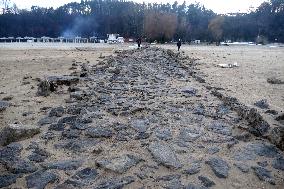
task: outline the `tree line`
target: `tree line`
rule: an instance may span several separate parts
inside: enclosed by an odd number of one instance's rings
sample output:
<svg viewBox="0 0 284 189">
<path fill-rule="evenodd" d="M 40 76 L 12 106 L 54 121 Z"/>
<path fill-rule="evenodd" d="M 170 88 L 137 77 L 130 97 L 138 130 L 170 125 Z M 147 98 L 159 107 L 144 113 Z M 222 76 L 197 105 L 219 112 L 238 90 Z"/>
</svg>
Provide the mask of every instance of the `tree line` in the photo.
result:
<svg viewBox="0 0 284 189">
<path fill-rule="evenodd" d="M 109 33 L 118 33 L 122 36 L 128 38 L 134 38 L 141 37 L 146 38 L 150 41 L 156 40 L 162 42 L 180 39 L 184 41 L 199 40 L 210 42 L 215 41 L 227 40 L 238 41 L 255 41 L 262 42 L 266 41 L 275 42 L 284 42 L 284 0 L 272 0 L 263 3 L 255 10 L 245 14 L 218 15 L 211 10 L 207 9 L 202 5 L 198 3 L 186 5 L 186 3 L 180 4 L 176 2 L 172 4 L 142 3 L 120 0 L 83 0 L 79 3 L 70 3 L 62 6 L 56 9 L 33 6 L 30 11 L 18 9 L 16 5 L 8 6 L 7 0 L 1 0 L 6 3 L 0 15 L 0 37 L 19 36 L 23 37 L 27 36 L 38 37 L 46 36 L 51 37 L 60 37 L 58 36 L 71 37 L 77 36 L 88 37 L 95 36 L 100 37 L 104 37 Z"/>
</svg>

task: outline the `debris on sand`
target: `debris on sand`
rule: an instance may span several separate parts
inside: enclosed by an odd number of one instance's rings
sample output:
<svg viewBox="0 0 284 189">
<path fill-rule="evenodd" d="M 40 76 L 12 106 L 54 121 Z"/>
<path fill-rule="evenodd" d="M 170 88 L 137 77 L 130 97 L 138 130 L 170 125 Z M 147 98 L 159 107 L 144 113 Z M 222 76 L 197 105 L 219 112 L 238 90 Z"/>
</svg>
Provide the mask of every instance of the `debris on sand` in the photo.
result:
<svg viewBox="0 0 284 189">
<path fill-rule="evenodd" d="M 216 66 L 223 68 L 232 68 L 239 67 L 238 63 L 234 62 L 236 63 L 230 64 L 219 64 Z"/>
<path fill-rule="evenodd" d="M 273 84 L 284 84 L 284 81 L 281 80 L 274 77 L 270 77 L 272 78 L 268 78 L 267 81 L 268 83 Z"/>
</svg>

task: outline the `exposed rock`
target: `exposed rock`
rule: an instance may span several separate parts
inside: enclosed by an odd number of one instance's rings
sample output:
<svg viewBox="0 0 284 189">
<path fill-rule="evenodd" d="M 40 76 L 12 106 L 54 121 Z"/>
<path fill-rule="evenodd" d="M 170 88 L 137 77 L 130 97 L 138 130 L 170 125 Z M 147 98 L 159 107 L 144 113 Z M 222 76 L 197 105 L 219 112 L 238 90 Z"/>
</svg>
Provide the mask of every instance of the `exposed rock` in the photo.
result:
<svg viewBox="0 0 284 189">
<path fill-rule="evenodd" d="M 182 129 L 181 129 L 180 133 L 179 138 L 185 141 L 186 142 L 192 142 L 198 139 L 201 135 L 200 131 L 190 128 L 184 128 Z"/>
<path fill-rule="evenodd" d="M 32 163 L 28 161 L 20 159 L 15 159 L 12 161 L 6 162 L 5 167 L 11 172 L 15 174 L 26 173 L 32 173 L 36 171 L 37 171 L 38 168 Z"/>
<path fill-rule="evenodd" d="M 214 121 L 214 122 L 208 125 L 207 128 L 212 131 L 219 134 L 230 136 L 232 135 L 232 130 L 227 125 L 223 123 L 218 121 Z"/>
<path fill-rule="evenodd" d="M 264 181 L 268 182 L 273 185 L 275 185 L 275 183 L 274 179 L 271 174 L 271 171 L 268 170 L 262 167 L 258 167 L 255 166 L 251 168 L 255 171 L 254 172 L 258 178 L 262 181 Z"/>
<path fill-rule="evenodd" d="M 262 167 L 267 167 L 268 166 L 268 162 L 267 161 L 263 161 L 261 162 L 257 162 L 258 165 Z"/>
<path fill-rule="evenodd" d="M 72 139 L 70 140 L 64 141 L 54 145 L 55 148 L 57 149 L 61 149 L 73 151 L 74 153 L 78 153 L 86 151 L 92 151 L 93 148 L 95 148 L 99 141 L 95 139 Z"/>
<path fill-rule="evenodd" d="M 227 162 L 222 159 L 218 157 L 213 157 L 215 158 L 211 158 L 207 161 L 206 162 L 211 168 L 217 177 L 222 178 L 226 178 L 228 177 L 229 169 L 230 169 L 228 164 L 227 163 Z"/>
<path fill-rule="evenodd" d="M 57 119 L 56 117 L 45 117 L 43 118 L 38 121 L 38 125 L 42 126 L 45 125 L 54 123 L 58 120 Z"/>
<path fill-rule="evenodd" d="M 142 159 L 139 158 L 133 155 L 125 154 L 127 155 L 122 155 L 119 157 L 114 157 L 114 158 L 98 160 L 97 163 L 99 166 L 105 168 L 105 169 L 113 171 L 119 173 L 123 173 L 125 172 L 132 167 L 139 163 Z"/>
<path fill-rule="evenodd" d="M 62 137 L 69 139 L 79 138 L 81 134 L 81 132 L 82 131 L 73 129 L 69 129 L 62 132 Z"/>
<path fill-rule="evenodd" d="M 182 166 L 175 153 L 170 147 L 162 143 L 156 142 L 152 142 L 149 146 L 149 150 L 157 162 L 160 163 L 165 166 L 171 168 L 181 168 Z"/>
<path fill-rule="evenodd" d="M 201 169 L 201 165 L 198 163 L 193 163 L 189 168 L 183 171 L 184 175 L 185 174 L 191 175 L 199 173 Z"/>
<path fill-rule="evenodd" d="M 208 148 L 207 152 L 212 155 L 219 152 L 221 150 L 217 147 L 216 146 Z"/>
<path fill-rule="evenodd" d="M 172 134 L 170 129 L 166 128 L 164 129 L 156 129 L 155 133 L 156 137 L 162 140 L 166 140 L 164 141 L 172 139 Z"/>
<path fill-rule="evenodd" d="M 52 124 L 49 126 L 49 130 L 59 131 L 63 131 L 65 128 L 65 124 L 61 123 L 55 123 L 57 124 Z"/>
<path fill-rule="evenodd" d="M 146 132 L 149 126 L 148 127 L 148 123 L 149 125 L 148 120 L 140 119 L 135 119 L 137 120 L 133 120 L 131 123 L 131 125 L 136 131 L 141 132 Z"/>
<path fill-rule="evenodd" d="M 9 174 L 5 174 L 7 175 L 0 175 L 0 188 L 7 187 L 16 182 L 16 181 L 19 176 L 20 175 Z"/>
<path fill-rule="evenodd" d="M 279 157 L 279 158 L 274 159 L 272 163 L 273 168 L 284 171 L 284 158 L 283 157 Z"/>
<path fill-rule="evenodd" d="M 10 103 L 6 101 L 0 101 L 0 112 L 6 110 L 10 105 Z"/>
<path fill-rule="evenodd" d="M 25 125 L 17 124 L 9 124 L 1 130 L 0 135 L 0 145 L 5 145 L 9 144 L 13 142 L 19 141 L 25 139 L 30 138 L 39 133 L 40 133 L 40 129 L 38 127 L 34 126 Z"/>
<path fill-rule="evenodd" d="M 105 181 L 104 181 L 100 183 L 96 186 L 95 185 L 94 189 L 121 189 L 125 186 L 129 184 L 134 182 L 135 180 L 135 178 L 131 176 L 126 176 L 128 177 L 124 177 L 120 179 L 112 179 Z"/>
<path fill-rule="evenodd" d="M 90 127 L 92 128 L 88 128 L 86 131 L 86 135 L 92 137 L 96 138 L 100 138 L 103 137 L 108 138 L 112 137 L 113 133 L 111 129 L 104 127 Z"/>
<path fill-rule="evenodd" d="M 208 178 L 209 177 L 204 176 L 200 175 L 202 176 L 198 176 L 198 178 L 202 183 L 205 187 L 211 187 L 215 185 L 215 182 Z"/>
<path fill-rule="evenodd" d="M 42 162 L 46 160 L 50 155 L 46 150 L 38 148 L 35 148 L 31 155 L 28 156 L 28 159 L 31 161 L 38 162 Z"/>
<path fill-rule="evenodd" d="M 65 116 L 67 117 L 63 117 L 58 120 L 58 123 L 61 123 L 72 124 L 76 122 L 78 118 L 77 116 Z"/>
<path fill-rule="evenodd" d="M 56 86 L 52 83 L 51 83 L 47 80 L 45 79 L 41 81 L 40 82 L 38 85 L 38 89 L 37 94 L 38 96 L 42 96 L 46 97 L 50 95 L 52 91 L 53 93 L 56 89 Z"/>
<path fill-rule="evenodd" d="M 243 163 L 234 163 L 235 166 L 240 170 L 245 173 L 248 173 L 250 169 L 248 165 Z"/>
<path fill-rule="evenodd" d="M 58 178 L 58 176 L 54 173 L 48 171 L 42 170 L 40 170 L 30 175 L 25 178 L 27 183 L 27 187 L 29 188 L 38 189 L 43 189 L 50 183 L 54 183 Z"/>
<path fill-rule="evenodd" d="M 70 86 L 72 84 L 77 84 L 79 82 L 79 78 L 78 77 L 68 76 L 49 76 L 48 78 L 47 76 L 47 81 L 54 84 L 59 85 L 63 85 Z"/>
<path fill-rule="evenodd" d="M 49 163 L 42 164 L 43 167 L 47 169 L 51 169 L 68 170 L 75 170 L 79 168 L 83 163 L 83 161 L 79 160 L 67 160 L 65 161 L 60 161 Z"/>
<path fill-rule="evenodd" d="M 268 123 L 265 121 L 261 115 L 256 109 L 247 107 L 247 106 L 241 103 L 235 98 L 226 96 L 218 91 L 216 90 L 211 93 L 215 96 L 216 96 L 223 101 L 225 105 L 228 105 L 231 109 L 236 111 L 240 117 L 241 117 L 247 121 L 249 125 L 249 131 L 255 135 L 258 136 L 265 136 L 265 135 L 268 131 L 270 127 Z"/>
<path fill-rule="evenodd" d="M 10 161 L 14 161 L 19 157 L 21 152 L 23 149 L 22 145 L 18 143 L 13 143 L 9 144 L 9 145 L 2 148 L 0 148 L 0 163 L 4 163 L 4 164 Z"/>
<path fill-rule="evenodd" d="M 183 188 L 186 189 L 207 189 L 207 187 L 195 185 L 193 184 L 188 184 L 188 185 Z"/>
<path fill-rule="evenodd" d="M 95 180 L 98 175 L 98 173 L 96 169 L 90 168 L 86 168 L 84 169 L 79 171 L 74 175 L 70 178 L 68 179 L 62 184 L 56 187 L 56 189 L 71 188 L 82 188 L 87 186 L 91 184 Z"/>
<path fill-rule="evenodd" d="M 260 100 L 254 103 L 254 105 L 262 109 L 266 109 L 269 108 L 269 105 L 266 99 L 261 99 L 263 100 Z"/>
<path fill-rule="evenodd" d="M 55 108 L 51 109 L 51 111 L 49 113 L 49 117 L 59 117 L 63 116 L 63 115 L 65 112 L 64 108 L 62 106 Z"/>
<path fill-rule="evenodd" d="M 281 80 L 274 77 L 270 77 L 272 78 L 268 78 L 267 81 L 268 83 L 273 84 L 284 84 L 284 81 Z"/>
<path fill-rule="evenodd" d="M 197 92 L 197 89 L 196 89 L 192 87 L 190 87 L 182 89 L 182 92 L 187 94 L 191 96 L 195 96 Z"/>
</svg>

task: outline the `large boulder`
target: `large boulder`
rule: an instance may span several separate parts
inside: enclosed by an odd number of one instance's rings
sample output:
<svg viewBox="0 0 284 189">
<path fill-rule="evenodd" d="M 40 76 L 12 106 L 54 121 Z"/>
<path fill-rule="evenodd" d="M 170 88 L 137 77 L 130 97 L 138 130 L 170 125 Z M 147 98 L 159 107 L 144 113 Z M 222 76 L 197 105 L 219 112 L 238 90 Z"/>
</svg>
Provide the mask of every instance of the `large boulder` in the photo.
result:
<svg viewBox="0 0 284 189">
<path fill-rule="evenodd" d="M 40 131 L 39 127 L 35 126 L 26 125 L 18 124 L 9 124 L 0 131 L 0 145 L 7 145 L 13 142 L 19 141 L 25 139 L 30 138 L 39 133 L 40 133 Z"/>
</svg>

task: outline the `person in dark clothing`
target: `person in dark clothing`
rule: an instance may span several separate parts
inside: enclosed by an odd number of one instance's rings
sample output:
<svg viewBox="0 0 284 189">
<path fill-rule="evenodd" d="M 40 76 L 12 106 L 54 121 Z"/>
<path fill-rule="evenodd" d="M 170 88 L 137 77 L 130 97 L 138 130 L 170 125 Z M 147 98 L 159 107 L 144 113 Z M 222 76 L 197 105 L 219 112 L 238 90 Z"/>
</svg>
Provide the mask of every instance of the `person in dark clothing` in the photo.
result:
<svg viewBox="0 0 284 189">
<path fill-rule="evenodd" d="M 181 44 L 181 40 L 179 38 L 179 41 L 177 42 L 178 52 L 180 50 Z"/>
<path fill-rule="evenodd" d="M 138 48 L 140 48 L 142 41 L 140 37 L 139 37 L 136 42 L 137 42 L 138 46 Z"/>
</svg>

